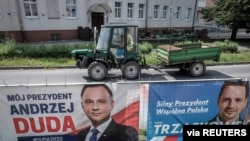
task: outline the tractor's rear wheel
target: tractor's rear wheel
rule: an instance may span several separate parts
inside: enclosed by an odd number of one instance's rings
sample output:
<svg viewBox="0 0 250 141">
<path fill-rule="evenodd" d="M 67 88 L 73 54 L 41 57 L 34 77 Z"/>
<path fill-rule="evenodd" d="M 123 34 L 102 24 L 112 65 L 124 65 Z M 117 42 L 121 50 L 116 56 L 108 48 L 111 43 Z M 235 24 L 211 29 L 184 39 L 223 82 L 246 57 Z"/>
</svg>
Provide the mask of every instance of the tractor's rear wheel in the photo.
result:
<svg viewBox="0 0 250 141">
<path fill-rule="evenodd" d="M 122 73 L 125 78 L 130 79 L 134 79 L 138 77 L 140 73 L 141 69 L 140 71 L 140 67 L 139 64 L 135 61 L 129 61 L 125 63 L 122 68 Z"/>
<path fill-rule="evenodd" d="M 88 73 L 89 77 L 93 80 L 99 81 L 105 79 L 108 73 L 108 69 L 107 68 L 103 63 L 95 61 L 96 62 L 92 62 L 89 66 L 88 69 Z"/>
<path fill-rule="evenodd" d="M 189 71 L 190 75 L 194 77 L 198 77 L 204 74 L 205 70 L 206 70 L 206 66 L 204 62 L 202 61 L 197 61 L 199 62 L 195 62 L 190 65 Z"/>
</svg>

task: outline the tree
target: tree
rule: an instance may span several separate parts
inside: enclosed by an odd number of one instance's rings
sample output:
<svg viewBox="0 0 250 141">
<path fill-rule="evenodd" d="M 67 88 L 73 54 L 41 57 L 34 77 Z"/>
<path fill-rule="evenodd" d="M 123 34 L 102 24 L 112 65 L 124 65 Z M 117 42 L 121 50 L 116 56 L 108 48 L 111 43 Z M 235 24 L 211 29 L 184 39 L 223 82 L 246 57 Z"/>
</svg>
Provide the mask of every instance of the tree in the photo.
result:
<svg viewBox="0 0 250 141">
<path fill-rule="evenodd" d="M 250 1 L 248 0 L 214 0 L 215 6 L 211 7 L 207 7 L 200 11 L 204 16 L 202 17 L 208 21 L 214 20 L 219 26 L 226 26 L 232 29 L 231 38 L 231 40 L 235 40 L 237 35 L 238 29 L 240 28 L 244 28 L 249 29 L 250 27 Z"/>
</svg>

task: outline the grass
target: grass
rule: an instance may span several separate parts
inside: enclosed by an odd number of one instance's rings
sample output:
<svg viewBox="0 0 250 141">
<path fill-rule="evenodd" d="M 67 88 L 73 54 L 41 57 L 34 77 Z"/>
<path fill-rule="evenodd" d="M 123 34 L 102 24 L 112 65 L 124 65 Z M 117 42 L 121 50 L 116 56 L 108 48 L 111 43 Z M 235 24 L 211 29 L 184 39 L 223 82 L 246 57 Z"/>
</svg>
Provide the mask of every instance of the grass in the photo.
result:
<svg viewBox="0 0 250 141">
<path fill-rule="evenodd" d="M 8 58 L 0 61 L 0 66 L 11 67 L 15 66 L 16 67 L 44 67 L 48 68 L 50 67 L 67 66 L 75 66 L 75 60 L 66 58 L 42 58 L 38 59 L 26 58 Z"/>
<path fill-rule="evenodd" d="M 219 62 L 211 61 L 212 60 L 204 61 L 207 63 L 205 64 L 212 65 L 224 64 L 229 63 L 237 63 L 250 62 L 250 50 L 243 50 L 245 51 L 240 51 L 237 53 L 221 53 Z"/>
<path fill-rule="evenodd" d="M 75 60 L 72 58 L 42 58 L 38 59 L 26 58 L 19 58 L 15 57 L 17 58 L 10 58 L 2 59 L 0 62 L 0 66 L 5 67 L 14 67 L 12 66 L 19 67 L 43 67 L 48 68 L 52 67 L 65 66 L 75 66 Z M 219 62 L 211 61 L 212 60 L 205 61 L 207 65 L 213 65 L 229 63 L 233 63 L 250 62 L 250 50 L 243 50 L 245 51 L 240 51 L 237 53 L 221 53 L 220 59 Z M 156 58 L 156 54 L 154 53 L 152 53 L 146 56 L 146 60 L 147 64 L 158 64 L 160 63 L 158 59 Z"/>
<path fill-rule="evenodd" d="M 1 56 L 1 54 L 7 54 L 5 53 L 9 51 L 6 49 L 11 49 L 14 44 L 11 39 L 8 43 L 7 41 L 8 44 L 0 44 L 0 65 L 2 67 L 39 67 L 50 68 L 62 66 L 75 66 L 75 60 L 72 58 L 64 57 L 50 58 L 46 57 L 36 58 L 35 59 L 30 57 L 5 57 Z M 229 63 L 233 63 L 250 62 L 250 46 L 250 42 L 242 42 L 244 43 L 239 43 L 240 45 L 247 46 L 249 49 L 242 50 L 238 50 L 237 53 L 228 53 L 222 52 L 220 58 L 219 62 L 208 60 L 204 62 L 208 65 L 213 65 Z M 160 62 L 157 58 L 155 52 L 151 52 L 151 53 L 145 56 L 147 64 L 150 65 L 155 65 L 160 64 Z M 151 44 L 155 47 L 158 46 L 155 44 Z M 145 47 L 150 46 L 148 45 L 144 45 Z M 65 48 L 69 48 L 68 46 Z M 92 45 L 87 45 L 90 46 Z M 79 48 L 82 46 L 78 47 Z"/>
</svg>

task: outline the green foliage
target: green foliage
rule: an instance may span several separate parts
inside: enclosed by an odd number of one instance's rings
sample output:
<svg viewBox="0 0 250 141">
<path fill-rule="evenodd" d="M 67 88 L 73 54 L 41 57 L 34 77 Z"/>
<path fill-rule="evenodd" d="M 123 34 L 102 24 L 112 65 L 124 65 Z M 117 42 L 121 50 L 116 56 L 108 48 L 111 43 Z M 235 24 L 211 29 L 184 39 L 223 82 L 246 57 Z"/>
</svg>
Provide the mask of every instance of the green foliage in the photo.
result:
<svg viewBox="0 0 250 141">
<path fill-rule="evenodd" d="M 43 67 L 50 68 L 60 66 L 75 66 L 75 60 L 67 58 L 35 58 L 31 58 L 25 57 L 27 58 L 21 57 L 15 57 L 13 58 L 6 58 L 0 61 L 0 66 L 6 66 L 23 67 Z"/>
<path fill-rule="evenodd" d="M 13 58 L 6 58 L 0 61 L 0 66 L 9 66 L 24 67 L 31 66 L 38 67 L 42 67 L 51 68 L 59 66 L 75 66 L 75 60 L 71 58 L 29 58 L 15 57 Z M 250 62 L 250 57 L 249 59 L 250 54 L 250 50 L 246 50 L 242 51 L 239 51 L 236 53 L 225 52 L 221 53 L 220 59 L 219 62 L 214 61 L 210 60 L 205 61 L 206 64 L 209 65 L 213 65 L 227 63 L 247 62 Z M 150 65 L 155 66 L 160 65 L 160 62 L 158 58 L 157 60 L 156 54 L 157 53 L 153 51 L 153 52 L 146 55 L 145 56 L 147 64 Z"/>
<path fill-rule="evenodd" d="M 215 9 L 217 12 L 215 16 L 216 18 L 215 17 L 216 22 L 220 25 L 227 25 L 230 27 L 238 27 L 245 28 L 247 23 L 249 23 L 250 19 L 249 10 L 250 12 L 250 1 L 248 0 L 215 0 L 216 7 L 215 8 Z"/>
<path fill-rule="evenodd" d="M 185 40 L 183 41 L 175 42 L 175 45 L 179 45 L 188 44 L 201 43 L 201 41 L 198 41 L 194 42 L 189 40 Z"/>
<path fill-rule="evenodd" d="M 138 45 L 138 48 L 140 53 L 145 55 L 146 54 L 150 53 L 153 48 L 153 45 L 151 43 L 147 42 L 143 42 L 143 43 Z"/>
<path fill-rule="evenodd" d="M 207 22 L 209 22 L 213 20 L 214 20 L 214 18 L 215 12 L 216 12 L 214 7 L 212 6 L 208 6 L 210 7 L 206 7 L 201 10 L 201 14 L 204 16 L 201 18 L 206 19 Z"/>
<path fill-rule="evenodd" d="M 75 44 L 77 45 L 58 45 L 60 44 L 50 46 L 42 45 L 37 46 L 35 45 L 16 45 L 18 46 L 8 44 L 5 50 L 4 51 L 4 55 L 2 52 L 2 56 L 12 58 L 16 57 L 20 57 L 39 58 L 71 58 L 71 51 L 75 49 L 81 49 L 85 48 L 89 49 L 93 48 L 93 44 L 91 43 L 89 44 L 81 45 Z"/>
<path fill-rule="evenodd" d="M 14 38 L 11 36 L 6 36 L 5 41 L 1 43 L 0 44 L 0 56 L 1 58 L 7 56 L 5 55 L 9 55 L 7 54 L 12 51 L 14 48 L 16 44 Z"/>
<path fill-rule="evenodd" d="M 140 135 L 142 135 L 146 136 L 146 130 L 144 129 L 140 129 L 139 132 Z"/>
<path fill-rule="evenodd" d="M 13 40 L 6 40 L 5 42 L 0 44 L 0 53 L 1 51 L 0 60 L 0 66 L 16 66 L 20 67 L 25 66 L 36 66 L 49 68 L 59 66 L 75 66 L 75 61 L 76 60 L 72 59 L 71 52 L 74 49 L 81 49 L 86 48 L 91 49 L 94 47 L 92 43 L 83 45 L 77 45 L 79 44 L 71 45 L 49 45 L 51 46 L 45 45 L 16 45 Z M 226 40 L 224 41 L 210 43 L 216 46 L 220 46 L 223 51 L 221 54 L 219 62 L 211 61 L 212 60 L 205 61 L 207 65 L 214 64 L 224 63 L 239 62 L 249 62 L 250 60 L 249 55 L 250 57 L 250 50 L 243 50 L 245 51 L 238 50 L 238 43 Z M 157 57 L 155 48 L 160 44 L 158 43 L 154 43 L 144 42 L 141 44 L 139 44 L 139 51 L 144 54 L 146 61 L 147 65 L 160 65 L 161 63 Z M 249 43 L 245 43 L 244 45 L 249 47 Z M 185 41 L 186 44 L 190 43 L 189 41 Z M 183 45 L 183 42 L 178 43 Z"/>
<path fill-rule="evenodd" d="M 158 59 L 157 60 L 157 55 L 155 51 L 154 51 L 150 53 L 145 55 L 146 63 L 149 65 L 158 65 L 162 62 Z"/>
<path fill-rule="evenodd" d="M 233 53 L 225 52 L 227 53 L 222 53 L 220 57 L 220 63 L 229 63 L 244 62 L 250 62 L 250 57 L 249 59 L 250 54 L 250 50 L 242 50 L 240 51 L 236 52 L 238 53 Z"/>
<path fill-rule="evenodd" d="M 248 0 L 215 0 L 215 8 L 216 12 L 215 17 L 215 21 L 220 25 L 226 25 L 232 28 L 235 27 L 245 28 L 247 23 L 250 23 L 250 13 L 249 15 L 250 7 L 250 1 Z"/>
<path fill-rule="evenodd" d="M 221 48 L 222 52 L 226 52 L 235 53 L 238 51 L 238 44 L 235 42 L 227 40 L 224 40 L 224 42 L 220 41 L 218 41 L 214 42 L 215 46 L 217 46 Z"/>
<path fill-rule="evenodd" d="M 146 129 L 139 129 L 139 140 L 142 141 L 146 140 Z"/>
<path fill-rule="evenodd" d="M 232 30 L 231 40 L 235 40 L 236 38 L 237 32 L 239 28 L 248 28 L 249 30 L 250 16 L 249 12 L 250 10 L 250 0 L 214 0 L 215 6 L 211 7 L 204 8 L 201 12 L 204 16 L 202 17 L 208 21 L 214 20 L 219 26 L 225 26 L 231 28 Z"/>
</svg>

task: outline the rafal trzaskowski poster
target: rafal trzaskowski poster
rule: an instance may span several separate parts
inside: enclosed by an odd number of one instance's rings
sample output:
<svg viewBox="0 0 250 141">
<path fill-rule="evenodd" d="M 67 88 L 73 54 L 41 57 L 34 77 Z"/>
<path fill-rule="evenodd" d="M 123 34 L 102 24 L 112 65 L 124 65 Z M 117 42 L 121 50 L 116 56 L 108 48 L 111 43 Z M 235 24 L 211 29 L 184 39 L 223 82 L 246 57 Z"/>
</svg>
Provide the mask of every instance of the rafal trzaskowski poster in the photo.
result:
<svg viewBox="0 0 250 141">
<path fill-rule="evenodd" d="M 183 139 L 182 135 L 183 129 L 183 125 L 207 125 L 209 120 L 213 118 L 218 113 L 218 109 L 217 100 L 222 85 L 225 80 L 214 80 L 210 81 L 183 81 L 163 83 L 153 83 L 149 84 L 148 108 L 147 129 L 147 141 L 182 141 Z M 240 115 L 243 119 L 247 116 L 246 114 L 250 115 L 243 110 Z M 246 110 L 249 110 L 249 103 L 248 106 Z"/>
</svg>

